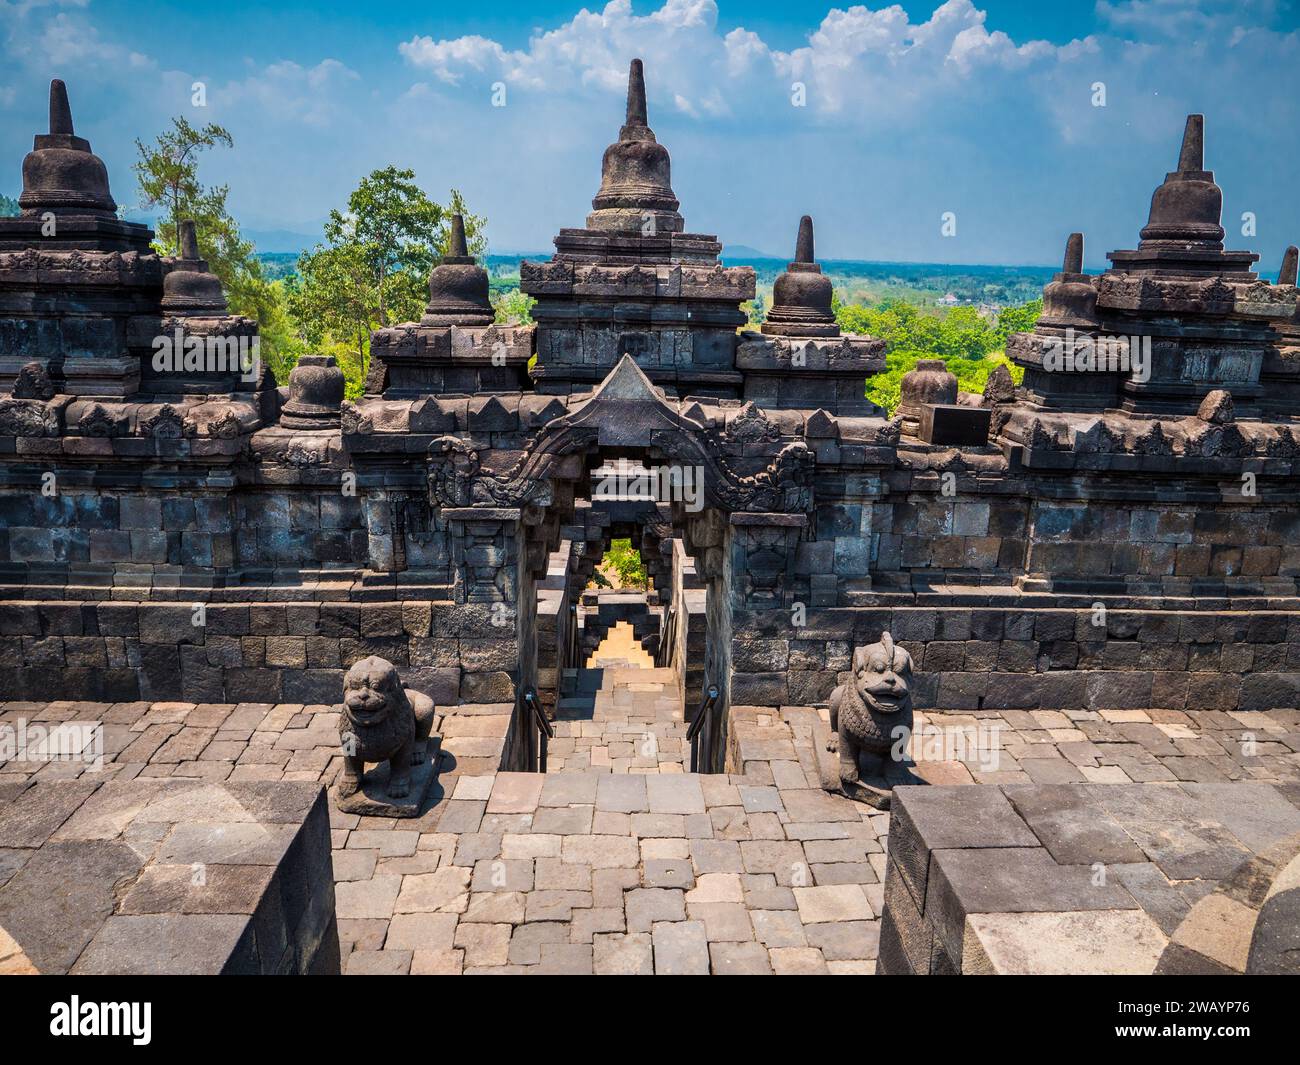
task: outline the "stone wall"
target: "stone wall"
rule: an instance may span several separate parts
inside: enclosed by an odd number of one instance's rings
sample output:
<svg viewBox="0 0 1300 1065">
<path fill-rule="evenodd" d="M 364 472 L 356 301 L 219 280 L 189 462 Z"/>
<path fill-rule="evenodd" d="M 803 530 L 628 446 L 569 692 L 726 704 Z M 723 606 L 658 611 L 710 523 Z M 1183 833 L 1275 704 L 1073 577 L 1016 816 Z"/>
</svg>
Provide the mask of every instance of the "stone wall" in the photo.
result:
<svg viewBox="0 0 1300 1065">
<path fill-rule="evenodd" d="M 907 605 L 808 611 L 804 626 L 794 626 L 789 610 L 738 613 L 734 619 L 732 703 L 750 705 L 806 705 L 825 702 L 848 668 L 853 646 L 875 642 L 885 628 L 912 654 L 916 668 L 914 691 L 918 707 L 957 710 L 984 708 L 1125 709 L 1148 707 L 1180 709 L 1259 710 L 1300 707 L 1300 618 L 1294 609 L 1238 606 L 1219 610 L 1108 608 L 1101 612 L 1082 600 L 1076 607 L 1035 606 L 1008 595 L 1006 606 Z"/>
<path fill-rule="evenodd" d="M 518 649 L 513 620 L 503 629 L 489 604 L 457 604 L 419 601 L 293 603 L 243 602 L 200 604 L 116 601 L 0 602 L 0 657 L 6 699 L 71 698 L 111 701 L 182 699 L 201 702 L 273 702 L 332 703 L 341 699 L 343 674 L 353 663 L 374 653 L 398 665 L 408 685 L 433 697 L 438 704 L 498 702 L 514 698 Z"/>
</svg>

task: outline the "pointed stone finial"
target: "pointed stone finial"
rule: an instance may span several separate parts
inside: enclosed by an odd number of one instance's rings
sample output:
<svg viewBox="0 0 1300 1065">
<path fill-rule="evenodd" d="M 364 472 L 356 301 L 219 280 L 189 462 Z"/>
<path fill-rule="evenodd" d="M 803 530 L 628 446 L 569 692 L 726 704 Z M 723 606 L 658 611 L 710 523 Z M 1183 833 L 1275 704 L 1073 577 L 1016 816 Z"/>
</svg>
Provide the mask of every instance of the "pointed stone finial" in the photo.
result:
<svg viewBox="0 0 1300 1065">
<path fill-rule="evenodd" d="M 201 259 L 198 248 L 195 221 L 189 219 L 180 221 L 179 242 L 179 258 L 183 260 L 195 261 Z"/>
<path fill-rule="evenodd" d="M 1293 245 L 1286 248 L 1279 274 L 1278 285 L 1297 285 L 1297 269 L 1300 258 L 1300 249 Z"/>
<path fill-rule="evenodd" d="M 463 216 L 458 213 L 452 215 L 452 224 L 449 253 L 453 257 L 468 258 L 468 251 Z"/>
<path fill-rule="evenodd" d="M 627 98 L 626 120 L 625 125 L 644 127 L 648 126 L 648 116 L 643 66 L 642 59 L 636 58 L 630 62 Z"/>
<path fill-rule="evenodd" d="M 798 263 L 811 263 L 815 262 L 813 221 L 810 216 L 804 215 L 800 221 L 794 260 Z"/>
<path fill-rule="evenodd" d="M 1205 169 L 1204 148 L 1204 115 L 1192 114 L 1187 116 L 1177 169 L 1167 173 L 1164 181 L 1153 193 L 1148 223 L 1141 231 L 1140 252 L 1157 251 L 1166 257 L 1190 251 L 1222 251 L 1225 232 L 1221 225 L 1222 207 L 1222 192 L 1215 182 L 1213 173 Z"/>
<path fill-rule="evenodd" d="M 73 122 L 65 83 L 60 79 L 53 79 L 50 84 L 49 107 L 49 132 L 53 135 L 74 135 Z"/>
<path fill-rule="evenodd" d="M 1069 235 L 1067 242 L 1063 265 L 1063 272 L 1070 274 L 1081 274 L 1083 270 L 1084 238 L 1082 233 L 1076 232 Z"/>
<path fill-rule="evenodd" d="M 1187 116 L 1186 124 L 1179 159 L 1178 172 L 1204 171 L 1204 116 L 1200 114 L 1192 114 Z"/>
</svg>

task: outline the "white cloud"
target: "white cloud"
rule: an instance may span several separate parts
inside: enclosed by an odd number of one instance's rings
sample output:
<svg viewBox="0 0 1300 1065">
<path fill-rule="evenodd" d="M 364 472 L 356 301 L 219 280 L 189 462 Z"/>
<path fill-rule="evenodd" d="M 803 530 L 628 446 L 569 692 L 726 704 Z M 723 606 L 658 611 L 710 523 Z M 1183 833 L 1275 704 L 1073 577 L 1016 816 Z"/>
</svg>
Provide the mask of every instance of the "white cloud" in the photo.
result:
<svg viewBox="0 0 1300 1065">
<path fill-rule="evenodd" d="M 68 79 L 78 125 L 108 162 L 118 199 L 129 202 L 134 139 L 150 139 L 177 112 L 229 127 L 238 147 L 205 156 L 205 180 L 230 183 L 232 207 L 254 227 L 291 227 L 341 204 L 361 173 L 391 163 L 406 166 L 437 196 L 455 184 L 490 218 L 499 245 L 538 249 L 562 226 L 582 223 L 598 181 L 600 153 L 619 125 L 629 58 L 645 59 L 651 123 L 673 154 L 673 181 L 689 226 L 761 247 L 784 248 L 804 211 L 827 218 L 818 245 L 828 254 L 965 261 L 1055 261 L 1065 232 L 1085 227 L 1092 249 L 1132 245 L 1153 186 L 1173 163 L 1185 113 L 1206 112 L 1208 160 L 1225 186 L 1225 211 L 1257 210 L 1278 249 L 1300 236 L 1300 210 L 1277 178 L 1300 163 L 1292 132 L 1300 93 L 1300 35 L 1277 31 L 1271 0 L 1100 0 L 1095 33 L 1064 44 L 1010 34 L 972 0 L 951 0 L 911 17 L 899 4 L 831 6 L 791 44 L 744 25 L 744 14 L 725 20 L 712 0 L 618 0 L 542 28 L 516 47 L 480 34 L 385 41 L 389 62 L 304 51 L 255 61 L 194 40 L 181 52 L 138 53 L 131 32 L 78 1 L 1 3 L 0 135 L 14 156 L 0 191 L 13 192 L 18 160 L 44 119 L 44 83 L 53 75 Z M 937 216 L 949 208 L 961 213 L 960 242 L 938 240 Z M 208 112 L 189 111 L 190 84 L 207 82 Z M 492 84 L 508 85 L 508 106 L 492 107 Z M 792 82 L 806 85 L 807 107 L 792 107 Z M 1106 85 L 1107 107 L 1092 107 L 1093 84 Z"/>
</svg>

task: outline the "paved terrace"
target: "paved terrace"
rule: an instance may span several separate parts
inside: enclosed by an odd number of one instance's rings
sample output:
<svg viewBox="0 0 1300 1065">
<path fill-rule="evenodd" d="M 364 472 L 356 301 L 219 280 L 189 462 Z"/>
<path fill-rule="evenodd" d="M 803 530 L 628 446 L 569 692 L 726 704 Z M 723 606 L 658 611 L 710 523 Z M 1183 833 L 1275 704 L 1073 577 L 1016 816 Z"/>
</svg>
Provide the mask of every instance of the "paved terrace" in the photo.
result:
<svg viewBox="0 0 1300 1065">
<path fill-rule="evenodd" d="M 888 817 L 820 790 L 811 743 L 813 708 L 734 709 L 731 758 L 744 774 L 711 776 L 592 767 L 540 775 L 495 772 L 510 707 L 482 704 L 446 710 L 442 772 L 430 809 L 417 819 L 400 821 L 331 814 L 339 926 L 348 973 L 643 972 L 871 973 L 877 956 Z M 984 782 L 1300 780 L 1300 714 L 1156 711 L 987 712 L 917 716 L 921 773 L 936 783 Z M 114 777 L 185 777 L 209 780 L 330 780 L 337 768 L 337 712 L 330 706 L 249 704 L 9 702 L 0 709 L 0 722 L 104 721 L 105 773 Z M 0 766 L 0 781 L 75 777 L 90 771 L 82 763 L 10 763 Z"/>
</svg>

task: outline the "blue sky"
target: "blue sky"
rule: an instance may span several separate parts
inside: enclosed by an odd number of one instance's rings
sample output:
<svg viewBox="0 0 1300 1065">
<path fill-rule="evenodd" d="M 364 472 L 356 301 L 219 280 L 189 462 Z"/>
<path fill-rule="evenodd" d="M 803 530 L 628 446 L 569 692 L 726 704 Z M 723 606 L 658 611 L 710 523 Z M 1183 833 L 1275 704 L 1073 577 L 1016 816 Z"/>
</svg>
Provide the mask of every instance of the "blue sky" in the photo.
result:
<svg viewBox="0 0 1300 1065">
<path fill-rule="evenodd" d="M 561 226 L 581 225 L 597 187 L 601 151 L 618 130 L 628 58 L 645 57 L 652 126 L 673 154 L 674 183 L 689 230 L 788 255 L 800 213 L 815 216 L 822 256 L 934 262 L 1049 263 L 1058 260 L 1068 231 L 1086 232 L 1089 264 L 1100 265 L 1107 250 L 1135 245 L 1152 190 L 1175 161 L 1185 113 L 1207 113 L 1207 160 L 1224 188 L 1229 243 L 1260 250 L 1270 271 L 1287 243 L 1300 241 L 1300 205 L 1286 180 L 1300 165 L 1300 24 L 1294 4 L 1266 0 L 1103 0 L 1098 4 L 957 0 L 851 6 L 801 0 L 617 0 L 605 6 L 569 2 L 497 3 L 484 13 L 462 3 L 359 4 L 284 0 L 272 8 L 92 0 L 0 0 L 0 192 L 17 193 L 21 158 L 45 120 L 45 82 L 57 75 L 68 82 L 78 129 L 107 161 L 118 202 L 135 204 L 131 167 L 135 138 L 151 139 L 174 114 L 226 124 L 237 145 L 204 158 L 204 179 L 230 184 L 230 203 L 245 229 L 312 234 L 366 171 L 393 162 L 410 168 L 437 199 L 456 186 L 489 221 L 489 238 L 497 250 L 542 250 Z M 198 79 L 207 86 L 207 107 L 192 107 L 190 87 Z M 957 236 L 941 236 L 941 217 L 956 213 Z M 1239 236 L 1244 211 L 1255 215 L 1256 236 Z M 506 107 L 491 106 L 496 84 L 506 86 Z M 804 106 L 794 106 L 794 85 L 804 85 Z"/>
</svg>

